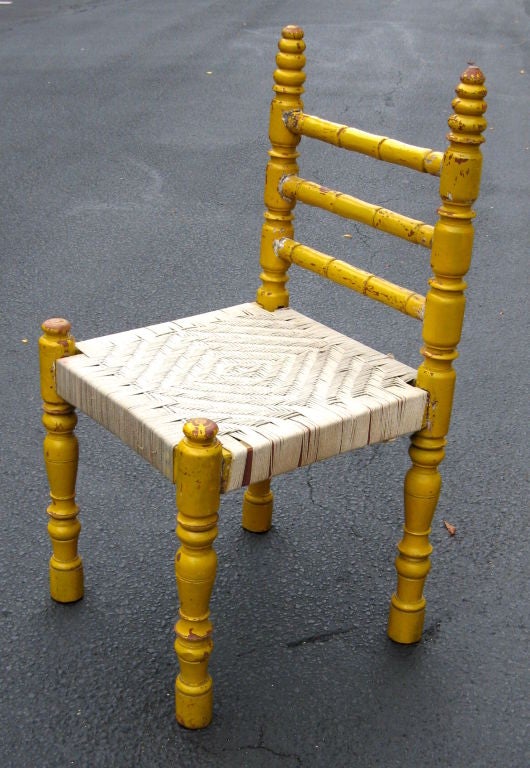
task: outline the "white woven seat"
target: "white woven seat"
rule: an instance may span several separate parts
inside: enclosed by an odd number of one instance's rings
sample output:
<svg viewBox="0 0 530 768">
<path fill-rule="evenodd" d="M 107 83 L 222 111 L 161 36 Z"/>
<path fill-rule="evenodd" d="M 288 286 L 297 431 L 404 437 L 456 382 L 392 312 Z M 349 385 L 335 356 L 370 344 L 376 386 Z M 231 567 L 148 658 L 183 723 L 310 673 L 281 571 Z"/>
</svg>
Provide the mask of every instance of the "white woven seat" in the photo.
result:
<svg viewBox="0 0 530 768">
<path fill-rule="evenodd" d="M 289 308 L 268 312 L 253 302 L 218 311 L 77 343 L 80 353 L 57 362 L 57 393 L 106 427 L 173 481 L 173 451 L 182 438 L 183 423 L 196 416 L 207 416 L 219 425 L 219 440 L 232 457 L 224 490 L 232 490 L 350 450 L 415 431 L 421 427 L 427 393 L 407 383 L 416 377 L 416 371 Z"/>
</svg>

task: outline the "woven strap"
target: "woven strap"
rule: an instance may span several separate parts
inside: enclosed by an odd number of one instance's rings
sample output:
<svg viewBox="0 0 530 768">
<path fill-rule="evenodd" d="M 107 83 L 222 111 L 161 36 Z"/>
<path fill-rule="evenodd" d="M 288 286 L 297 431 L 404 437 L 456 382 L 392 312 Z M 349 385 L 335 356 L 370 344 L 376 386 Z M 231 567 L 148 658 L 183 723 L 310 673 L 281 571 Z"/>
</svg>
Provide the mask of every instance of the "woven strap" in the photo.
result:
<svg viewBox="0 0 530 768">
<path fill-rule="evenodd" d="M 206 314 L 78 343 L 80 354 L 58 361 L 57 386 L 60 395 L 112 431 L 169 478 L 173 478 L 173 449 L 182 437 L 182 425 L 191 417 L 206 416 L 219 425 L 219 439 L 232 456 L 226 491 L 369 444 L 384 441 L 421 428 L 427 393 L 406 383 L 415 378 L 416 371 L 288 308 L 269 313 L 253 302 Z"/>
</svg>

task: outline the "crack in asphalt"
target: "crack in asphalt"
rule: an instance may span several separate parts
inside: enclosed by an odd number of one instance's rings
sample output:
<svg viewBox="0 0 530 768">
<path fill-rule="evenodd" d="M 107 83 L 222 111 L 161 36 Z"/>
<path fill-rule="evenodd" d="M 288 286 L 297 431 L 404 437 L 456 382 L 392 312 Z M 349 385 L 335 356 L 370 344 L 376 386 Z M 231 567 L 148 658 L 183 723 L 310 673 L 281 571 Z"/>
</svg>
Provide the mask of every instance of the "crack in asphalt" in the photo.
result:
<svg viewBox="0 0 530 768">
<path fill-rule="evenodd" d="M 327 642 L 336 637 L 341 635 L 350 633 L 354 628 L 353 626 L 334 630 L 327 632 L 319 633 L 315 635 L 309 636 L 296 640 L 288 642 L 286 646 L 288 648 L 295 648 L 306 644 Z"/>
</svg>

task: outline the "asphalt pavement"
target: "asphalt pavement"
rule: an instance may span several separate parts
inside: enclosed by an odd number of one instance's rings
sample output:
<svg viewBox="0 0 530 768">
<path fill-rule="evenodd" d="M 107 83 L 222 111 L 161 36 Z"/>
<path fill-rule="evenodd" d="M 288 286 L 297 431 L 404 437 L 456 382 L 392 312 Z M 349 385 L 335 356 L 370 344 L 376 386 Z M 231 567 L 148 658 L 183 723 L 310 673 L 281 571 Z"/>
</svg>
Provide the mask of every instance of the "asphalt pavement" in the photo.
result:
<svg viewBox="0 0 530 768">
<path fill-rule="evenodd" d="M 367 767 L 524 768 L 530 763 L 528 724 L 528 251 L 530 3 L 515 0 L 413 1 L 169 0 L 15 0 L 0 4 L 1 269 L 2 417 L 0 517 L 0 764 L 6 768 L 106 767 L 253 768 Z M 220 565 L 213 599 L 215 711 L 209 730 L 183 731 L 174 720 L 173 686 L 177 665 L 172 645 L 177 606 L 173 562 L 176 545 L 173 487 L 116 440 L 82 416 L 78 424 L 81 452 L 78 486 L 87 595 L 76 605 L 60 606 L 48 598 L 47 486 L 42 461 L 37 352 L 40 322 L 51 316 L 66 316 L 80 340 L 252 300 L 259 281 L 258 255 L 269 104 L 277 38 L 288 22 L 304 26 L 307 46 L 306 111 L 416 144 L 443 149 L 453 90 L 469 60 L 484 69 L 489 91 L 482 194 L 477 204 L 476 233 L 452 427 L 442 471 L 445 485 L 431 536 L 434 549 L 424 639 L 414 647 L 398 647 L 385 638 L 386 614 L 394 582 L 393 557 L 401 529 L 401 487 L 408 460 L 403 440 L 365 450 L 277 479 L 274 527 L 267 536 L 246 535 L 239 526 L 241 493 L 223 498 L 217 551 Z M 292 306 L 415 365 L 421 345 L 413 322 L 306 274 L 291 274 Z M 436 217 L 433 181 L 362 159 L 349 164 L 338 149 L 303 160 L 305 175 L 430 222 Z M 429 269 L 415 250 L 346 222 L 329 225 L 326 215 L 298 218 L 315 245 L 424 292 Z M 442 521 L 457 526 L 451 537 Z"/>
</svg>

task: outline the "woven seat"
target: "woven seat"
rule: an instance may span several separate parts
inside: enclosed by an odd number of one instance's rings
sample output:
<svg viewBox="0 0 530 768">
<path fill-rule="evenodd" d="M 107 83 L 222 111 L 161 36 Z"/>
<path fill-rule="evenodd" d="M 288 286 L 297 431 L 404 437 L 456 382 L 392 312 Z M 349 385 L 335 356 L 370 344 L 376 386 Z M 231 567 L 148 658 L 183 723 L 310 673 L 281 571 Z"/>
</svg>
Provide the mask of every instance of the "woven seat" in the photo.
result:
<svg viewBox="0 0 530 768">
<path fill-rule="evenodd" d="M 260 249 L 261 283 L 254 302 L 76 343 L 64 318 L 46 320 L 40 342 L 40 365 L 45 429 L 44 454 L 50 489 L 49 530 L 53 551 L 50 563 L 50 595 L 65 604 L 83 597 L 83 564 L 77 548 L 80 526 L 74 492 L 78 460 L 75 407 L 88 414 L 141 455 L 176 485 L 178 550 L 174 564 L 180 604 L 175 646 L 180 668 L 176 681 L 176 718 L 186 728 L 202 728 L 210 722 L 213 709 L 212 681 L 207 668 L 213 645 L 209 606 L 216 570 L 215 540 L 221 494 L 244 486 L 242 526 L 249 533 L 263 533 L 271 527 L 273 510 L 272 478 L 320 460 L 410 433 L 411 466 L 405 478 L 403 535 L 396 560 L 397 586 L 390 602 L 388 636 L 398 643 L 415 643 L 421 639 L 426 603 L 422 590 L 430 567 L 429 532 L 442 484 L 438 467 L 443 459 L 453 402 L 456 357 L 464 316 L 464 277 L 471 263 L 474 211 L 480 180 L 486 90 L 482 72 L 472 64 L 461 74 L 445 152 L 419 147 L 305 114 L 301 97 L 304 81 L 305 45 L 300 27 L 284 27 L 276 60 L 269 128 L 270 148 L 265 181 L 265 210 Z M 380 353 L 290 308 L 287 271 L 294 265 L 310 271 L 402 313 L 421 325 L 423 361 L 417 370 L 396 361 L 388 349 Z M 340 151 L 357 152 L 400 167 L 398 173 L 418 172 L 440 178 L 436 223 L 425 223 L 298 176 L 298 145 L 301 138 L 320 140 Z M 299 202 L 378 229 L 424 249 L 430 256 L 431 275 L 425 297 L 294 240 L 294 208 Z"/>
<path fill-rule="evenodd" d="M 231 455 L 224 490 L 232 490 L 350 450 L 413 432 L 421 427 L 428 394 L 407 383 L 415 378 L 416 371 L 288 308 L 269 313 L 256 304 L 248 303 L 215 312 L 78 343 L 79 354 L 60 360 L 57 366 L 57 391 L 61 396 L 110 430 L 173 481 L 173 451 L 183 437 L 182 428 L 189 417 L 207 413 L 219 427 L 218 438 Z"/>
</svg>

